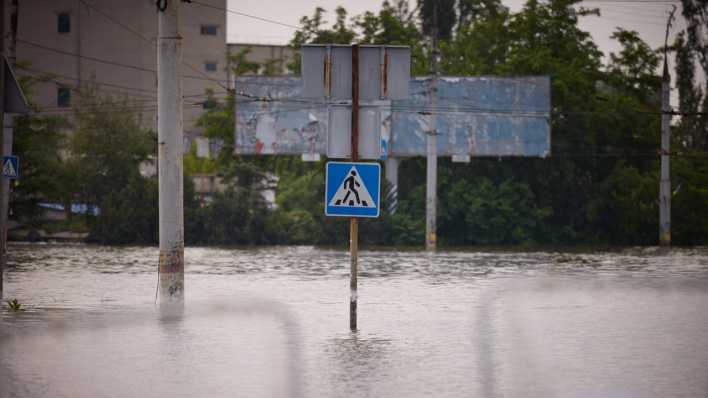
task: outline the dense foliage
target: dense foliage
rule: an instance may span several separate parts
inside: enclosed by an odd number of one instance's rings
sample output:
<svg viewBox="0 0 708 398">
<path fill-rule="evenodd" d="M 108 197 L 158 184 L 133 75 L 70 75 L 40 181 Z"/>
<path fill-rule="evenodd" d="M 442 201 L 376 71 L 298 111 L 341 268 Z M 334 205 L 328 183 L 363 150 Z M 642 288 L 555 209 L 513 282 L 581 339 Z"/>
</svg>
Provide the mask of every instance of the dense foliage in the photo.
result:
<svg viewBox="0 0 708 398">
<path fill-rule="evenodd" d="M 622 49 L 605 57 L 588 34 L 578 27 L 579 18 L 598 18 L 599 10 L 579 7 L 577 0 L 528 1 L 520 12 L 511 12 L 498 0 L 420 1 L 414 12 L 404 0 L 385 1 L 381 10 L 350 18 L 344 8 L 338 7 L 334 24 L 328 28 L 321 7 L 303 19 L 290 44 L 297 50 L 304 43 L 386 43 L 412 46 L 412 74 L 429 74 L 431 22 L 437 17 L 442 75 L 550 75 L 552 83 L 552 154 L 546 159 L 515 158 L 473 159 L 469 164 L 457 164 L 442 158 L 439 164 L 438 236 L 447 245 L 512 244 L 572 244 L 649 245 L 658 242 L 658 207 L 661 67 L 664 53 L 650 48 L 635 32 L 618 28 L 612 36 Z M 25 162 L 25 178 L 16 192 L 15 209 L 27 220 L 31 219 L 30 203 L 38 197 L 65 202 L 77 199 L 100 205 L 103 214 L 91 222 L 93 239 L 105 242 L 154 242 L 156 238 L 156 180 L 140 176 L 136 164 L 154 154 L 154 134 L 141 130 L 134 115 L 118 102 L 93 96 L 93 105 L 76 113 L 72 138 L 57 133 L 64 123 L 58 118 L 19 118 L 18 146 Z M 216 172 L 227 187 L 208 201 L 198 198 L 188 178 L 185 182 L 185 234 L 188 244 L 345 244 L 347 222 L 323 216 L 324 162 L 304 163 L 294 157 L 245 157 L 233 155 L 234 97 L 208 99 L 213 106 L 198 120 L 206 135 L 225 143 L 217 157 L 206 162 L 188 154 L 185 170 Z M 673 240 L 676 244 L 708 244 L 708 86 L 698 77 L 707 73 L 705 29 L 708 3 L 696 0 L 683 0 L 683 17 L 688 24 L 668 50 L 676 58 L 674 80 L 678 88 L 680 117 L 675 117 L 672 128 Z M 425 197 L 425 159 L 404 159 L 399 170 L 398 202 L 394 213 L 385 197 L 382 218 L 362 222 L 362 240 L 367 244 L 416 245 L 423 244 Z M 272 66 L 249 63 L 244 52 L 232 56 L 233 73 L 272 73 Z M 275 207 L 264 199 L 263 191 L 276 188 Z M 299 56 L 288 62 L 293 72 L 299 73 Z M 59 149 L 67 147 L 73 156 L 57 156 Z M 47 171 L 54 170 L 60 179 L 47 178 Z M 123 111 L 106 112 L 117 107 Z"/>
</svg>

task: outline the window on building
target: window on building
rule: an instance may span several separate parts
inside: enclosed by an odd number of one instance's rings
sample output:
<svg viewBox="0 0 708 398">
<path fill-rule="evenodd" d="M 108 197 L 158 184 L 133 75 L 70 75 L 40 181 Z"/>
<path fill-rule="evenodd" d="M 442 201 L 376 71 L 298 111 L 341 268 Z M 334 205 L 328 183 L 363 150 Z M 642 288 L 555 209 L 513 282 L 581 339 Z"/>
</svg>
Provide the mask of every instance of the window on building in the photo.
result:
<svg viewBox="0 0 708 398">
<path fill-rule="evenodd" d="M 58 87 L 57 90 L 57 106 L 60 107 L 67 107 L 71 106 L 71 91 L 69 88 L 65 87 Z"/>
<path fill-rule="evenodd" d="M 57 16 L 57 29 L 58 33 L 70 33 L 71 27 L 71 23 L 70 14 L 68 13 L 59 13 Z"/>
<path fill-rule="evenodd" d="M 201 34 L 204 35 L 216 36 L 217 35 L 218 25 L 201 25 Z"/>
<path fill-rule="evenodd" d="M 216 72 L 217 70 L 217 62 L 207 61 L 204 63 L 204 67 L 205 71 L 210 72 Z"/>
</svg>

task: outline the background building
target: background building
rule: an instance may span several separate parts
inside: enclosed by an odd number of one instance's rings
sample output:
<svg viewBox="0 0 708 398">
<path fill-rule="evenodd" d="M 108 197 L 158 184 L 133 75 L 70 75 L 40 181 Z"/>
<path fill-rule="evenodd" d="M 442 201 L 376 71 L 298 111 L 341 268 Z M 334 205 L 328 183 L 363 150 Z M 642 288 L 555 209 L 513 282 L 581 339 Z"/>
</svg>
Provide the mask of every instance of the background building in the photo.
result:
<svg viewBox="0 0 708 398">
<path fill-rule="evenodd" d="M 91 83 L 99 93 L 127 98 L 142 114 L 145 126 L 156 128 L 157 88 L 156 64 L 157 58 L 156 38 L 158 17 L 154 0 L 25 0 L 21 1 L 3 0 L 6 8 L 7 25 L 11 31 L 7 38 L 11 56 L 14 49 L 18 66 L 18 75 L 51 76 L 49 80 L 34 85 L 28 95 L 43 113 L 69 113 L 79 94 L 76 88 Z M 182 3 L 180 24 L 182 37 L 183 61 L 184 128 L 187 139 L 200 133 L 193 125 L 203 110 L 206 89 L 225 94 L 227 85 L 226 62 L 226 0 L 200 0 L 211 7 L 195 3 Z"/>
<path fill-rule="evenodd" d="M 286 65 L 292 60 L 294 53 L 292 48 L 286 45 L 257 44 L 253 43 L 227 43 L 228 54 L 235 55 L 242 51 L 247 50 L 246 59 L 251 62 L 255 62 L 263 65 L 258 73 L 266 73 L 265 65 L 270 63 L 273 74 L 281 75 L 290 73 Z M 229 75 L 229 82 L 233 88 L 233 76 Z"/>
</svg>

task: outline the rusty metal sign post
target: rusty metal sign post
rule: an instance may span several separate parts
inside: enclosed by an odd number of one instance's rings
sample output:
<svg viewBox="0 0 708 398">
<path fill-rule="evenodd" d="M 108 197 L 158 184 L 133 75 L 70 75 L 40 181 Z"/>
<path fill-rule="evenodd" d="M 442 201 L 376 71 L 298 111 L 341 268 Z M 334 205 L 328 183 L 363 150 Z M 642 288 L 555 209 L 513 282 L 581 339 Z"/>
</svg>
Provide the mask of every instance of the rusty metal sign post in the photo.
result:
<svg viewBox="0 0 708 398">
<path fill-rule="evenodd" d="M 323 117 L 327 120 L 323 125 L 327 132 L 327 142 L 322 148 L 329 158 L 349 158 L 351 163 L 330 161 L 327 165 L 328 175 L 327 179 L 325 213 L 329 216 L 350 217 L 350 330 L 357 331 L 358 275 L 358 217 L 378 217 L 380 202 L 380 165 L 376 163 L 355 163 L 360 159 L 383 160 L 388 152 L 388 137 L 386 123 L 390 124 L 390 100 L 408 99 L 410 75 L 410 48 L 401 46 L 355 45 L 350 46 L 342 45 L 303 45 L 303 67 L 302 94 L 305 99 L 314 99 L 326 109 L 321 115 L 315 109 L 308 113 L 308 124 Z M 310 150 L 315 151 L 317 146 L 312 144 Z"/>
<path fill-rule="evenodd" d="M 355 216 L 350 219 L 350 330 L 355 331 L 357 328 L 357 303 L 358 281 L 357 277 L 358 271 L 358 220 Z M 352 96 L 351 119 L 351 161 L 355 163 L 358 159 L 358 148 L 359 106 L 359 77 L 358 56 L 359 48 L 357 44 L 352 47 Z"/>
</svg>

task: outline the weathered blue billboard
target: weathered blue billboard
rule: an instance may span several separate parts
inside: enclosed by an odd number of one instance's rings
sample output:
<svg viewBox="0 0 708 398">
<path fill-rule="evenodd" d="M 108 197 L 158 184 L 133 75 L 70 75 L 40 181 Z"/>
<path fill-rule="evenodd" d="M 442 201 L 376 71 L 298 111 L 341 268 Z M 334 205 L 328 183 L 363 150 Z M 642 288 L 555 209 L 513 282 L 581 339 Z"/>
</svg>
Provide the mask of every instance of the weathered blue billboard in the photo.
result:
<svg viewBox="0 0 708 398">
<path fill-rule="evenodd" d="M 438 134 L 438 156 L 521 156 L 544 157 L 550 155 L 550 79 L 546 76 L 534 77 L 439 77 L 437 83 L 436 98 L 433 102 L 430 78 L 415 78 L 410 81 L 410 98 L 406 100 L 382 101 L 364 106 L 375 111 L 363 113 L 372 120 L 359 125 L 370 126 L 380 140 L 380 158 L 422 156 L 426 155 L 426 137 L 430 134 Z M 296 77 L 269 77 L 249 76 L 236 79 L 237 100 L 236 107 L 235 152 L 243 154 L 328 154 L 328 140 L 348 140 L 349 132 L 338 123 L 339 117 L 333 118 L 331 110 L 347 107 L 346 101 L 331 102 L 301 98 L 302 80 Z"/>
</svg>

